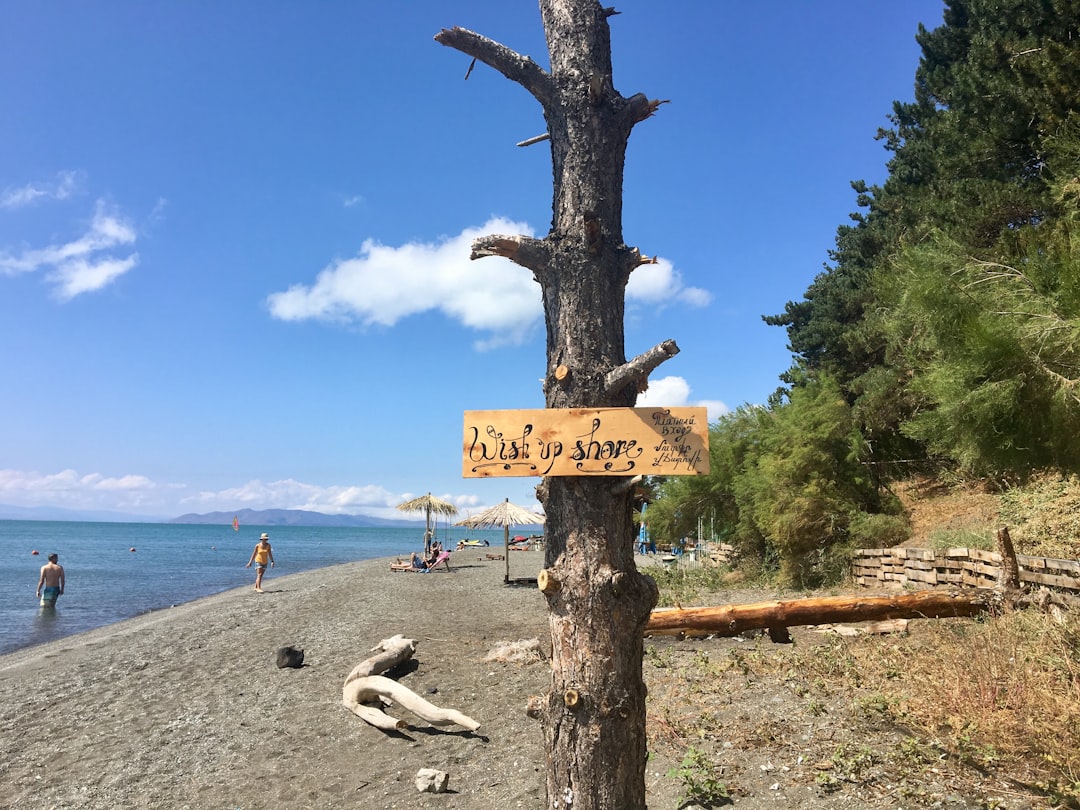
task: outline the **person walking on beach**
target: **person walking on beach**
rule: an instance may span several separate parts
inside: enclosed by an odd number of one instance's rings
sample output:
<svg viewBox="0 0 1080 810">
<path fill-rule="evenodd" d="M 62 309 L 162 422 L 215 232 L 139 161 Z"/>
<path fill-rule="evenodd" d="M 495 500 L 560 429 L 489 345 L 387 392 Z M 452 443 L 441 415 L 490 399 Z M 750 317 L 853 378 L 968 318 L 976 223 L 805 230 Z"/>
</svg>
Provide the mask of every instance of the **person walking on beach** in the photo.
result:
<svg viewBox="0 0 1080 810">
<path fill-rule="evenodd" d="M 259 543 L 256 545 L 248 562 L 246 567 L 250 568 L 253 562 L 256 564 L 256 577 L 254 589 L 256 592 L 263 593 L 262 582 L 267 566 L 267 562 L 272 567 L 275 565 L 268 534 L 264 532 L 261 535 Z"/>
<path fill-rule="evenodd" d="M 64 594 L 65 580 L 65 573 L 63 567 L 58 564 L 58 556 L 55 552 L 48 556 L 48 563 L 41 568 L 35 596 L 40 598 L 42 607 L 55 607 L 58 596 Z"/>
</svg>

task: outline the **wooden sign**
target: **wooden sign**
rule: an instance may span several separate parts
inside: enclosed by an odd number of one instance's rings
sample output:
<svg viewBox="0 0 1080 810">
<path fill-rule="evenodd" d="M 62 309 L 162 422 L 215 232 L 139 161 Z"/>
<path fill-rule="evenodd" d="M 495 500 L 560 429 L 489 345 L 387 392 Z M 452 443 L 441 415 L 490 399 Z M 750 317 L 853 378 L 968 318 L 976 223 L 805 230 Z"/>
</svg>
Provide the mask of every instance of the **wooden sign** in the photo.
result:
<svg viewBox="0 0 1080 810">
<path fill-rule="evenodd" d="M 463 477 L 700 475 L 709 473 L 707 410 L 703 407 L 655 408 L 544 409 L 536 410 L 466 411 L 464 415 Z"/>
</svg>

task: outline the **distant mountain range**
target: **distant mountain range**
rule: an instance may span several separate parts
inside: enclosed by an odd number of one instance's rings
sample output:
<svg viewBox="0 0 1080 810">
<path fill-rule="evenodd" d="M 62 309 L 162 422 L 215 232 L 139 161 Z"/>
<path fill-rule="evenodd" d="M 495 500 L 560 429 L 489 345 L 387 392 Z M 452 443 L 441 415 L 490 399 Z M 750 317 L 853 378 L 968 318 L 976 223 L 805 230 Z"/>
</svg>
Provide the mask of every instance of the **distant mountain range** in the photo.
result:
<svg viewBox="0 0 1080 810">
<path fill-rule="evenodd" d="M 233 512 L 214 512 L 203 514 L 189 513 L 163 522 L 173 524 L 231 524 L 235 515 L 241 525 L 270 526 L 341 527 L 408 527 L 423 526 L 425 521 L 385 519 L 362 515 L 330 515 L 312 511 L 279 509 L 259 510 L 244 509 Z"/>
<path fill-rule="evenodd" d="M 55 507 L 23 507 L 0 504 L 0 520 L 28 520 L 86 522 L 153 523 L 188 524 L 217 524 L 230 525 L 235 515 L 241 525 L 270 526 L 343 527 L 399 527 L 406 528 L 424 525 L 424 521 L 386 519 L 362 515 L 330 515 L 311 511 L 278 509 L 264 510 L 243 509 L 236 511 L 201 514 L 187 514 L 172 518 L 132 514 L 100 510 L 74 510 Z"/>
</svg>

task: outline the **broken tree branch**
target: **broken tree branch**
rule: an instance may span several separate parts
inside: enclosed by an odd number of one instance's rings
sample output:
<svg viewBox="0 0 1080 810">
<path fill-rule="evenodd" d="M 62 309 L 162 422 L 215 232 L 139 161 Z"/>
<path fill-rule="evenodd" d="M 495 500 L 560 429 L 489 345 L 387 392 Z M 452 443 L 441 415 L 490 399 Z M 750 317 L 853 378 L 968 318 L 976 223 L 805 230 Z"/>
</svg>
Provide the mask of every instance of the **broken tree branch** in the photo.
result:
<svg viewBox="0 0 1080 810">
<path fill-rule="evenodd" d="M 631 269 L 635 269 L 637 267 L 650 264 L 659 264 L 658 256 L 650 256 L 642 255 L 636 247 L 631 250 L 631 259 L 633 266 Z"/>
<path fill-rule="evenodd" d="M 545 141 L 550 140 L 550 134 L 546 132 L 543 134 L 526 139 L 517 143 L 516 146 L 521 147 L 526 147 Z"/>
<path fill-rule="evenodd" d="M 655 114 L 660 105 L 671 102 L 667 100 L 650 99 L 641 92 L 627 99 L 626 113 L 629 117 L 632 125 L 647 119 Z"/>
<path fill-rule="evenodd" d="M 628 362 L 613 369 L 606 375 L 604 383 L 605 394 L 611 396 L 620 391 L 629 384 L 636 383 L 639 390 L 643 390 L 642 385 L 647 379 L 650 373 L 663 362 L 676 355 L 680 351 L 674 340 L 667 340 Z"/>
<path fill-rule="evenodd" d="M 544 241 L 533 238 L 519 235 L 512 236 L 504 235 L 489 235 L 473 240 L 470 259 L 478 259 L 490 256 L 498 256 L 507 258 L 519 265 L 538 273 L 546 268 L 550 260 L 550 250 Z"/>
<path fill-rule="evenodd" d="M 507 78 L 521 85 L 527 90 L 545 107 L 554 99 L 554 91 L 551 76 L 529 57 L 521 55 L 503 45 L 472 31 L 459 27 L 443 29 L 433 38 L 441 44 L 453 48 L 484 63 L 503 74 Z"/>
<path fill-rule="evenodd" d="M 995 604 L 996 595 L 992 590 L 958 592 L 930 591 L 879 597 L 855 596 L 827 597 L 684 609 L 654 610 L 646 626 L 645 635 L 708 635 L 733 636 L 751 630 L 782 628 L 794 626 L 890 619 L 934 618 L 972 616 L 988 610 Z"/>
</svg>

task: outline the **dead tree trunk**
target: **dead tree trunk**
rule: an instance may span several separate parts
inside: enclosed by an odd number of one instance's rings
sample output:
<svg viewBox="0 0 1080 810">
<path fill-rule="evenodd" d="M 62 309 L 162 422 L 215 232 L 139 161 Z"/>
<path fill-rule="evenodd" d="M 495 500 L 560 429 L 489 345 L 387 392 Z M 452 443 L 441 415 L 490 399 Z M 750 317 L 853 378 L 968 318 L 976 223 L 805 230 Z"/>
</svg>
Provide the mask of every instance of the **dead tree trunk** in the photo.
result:
<svg viewBox="0 0 1080 810">
<path fill-rule="evenodd" d="M 542 289 L 547 333 L 546 407 L 632 407 L 651 370 L 679 350 L 670 340 L 627 363 L 624 345 L 624 291 L 632 270 L 649 260 L 623 242 L 621 216 L 625 148 L 633 126 L 649 117 L 660 103 L 639 94 L 625 99 L 613 87 L 608 17 L 615 12 L 594 0 L 539 0 L 549 53 L 551 71 L 478 34 L 458 28 L 441 31 L 435 39 L 483 62 L 524 87 L 541 103 L 547 127 L 545 142 L 550 143 L 554 173 L 553 226 L 544 240 L 503 234 L 485 237 L 474 242 L 472 258 L 501 255 L 531 270 Z M 552 638 L 552 687 L 540 712 L 547 749 L 547 807 L 557 810 L 635 810 L 645 807 L 645 688 L 642 676 L 643 631 L 657 596 L 654 582 L 637 572 L 633 558 L 632 489 L 625 478 L 560 477 L 545 479 L 537 491 L 546 513 L 545 581 Z"/>
<path fill-rule="evenodd" d="M 1020 587 L 1019 567 L 1013 543 L 1007 527 L 1001 527 L 997 533 L 997 547 L 1002 560 L 1002 567 L 1001 586 L 1008 600 L 1014 601 L 1019 597 Z"/>
<path fill-rule="evenodd" d="M 646 635 L 703 635 L 734 636 L 747 631 L 842 622 L 856 622 L 889 619 L 935 618 L 972 616 L 990 609 L 994 603 L 994 592 L 968 592 L 922 591 L 914 593 L 875 597 L 861 596 L 824 597 L 684 609 L 658 610 L 653 613 L 646 628 Z"/>
</svg>

